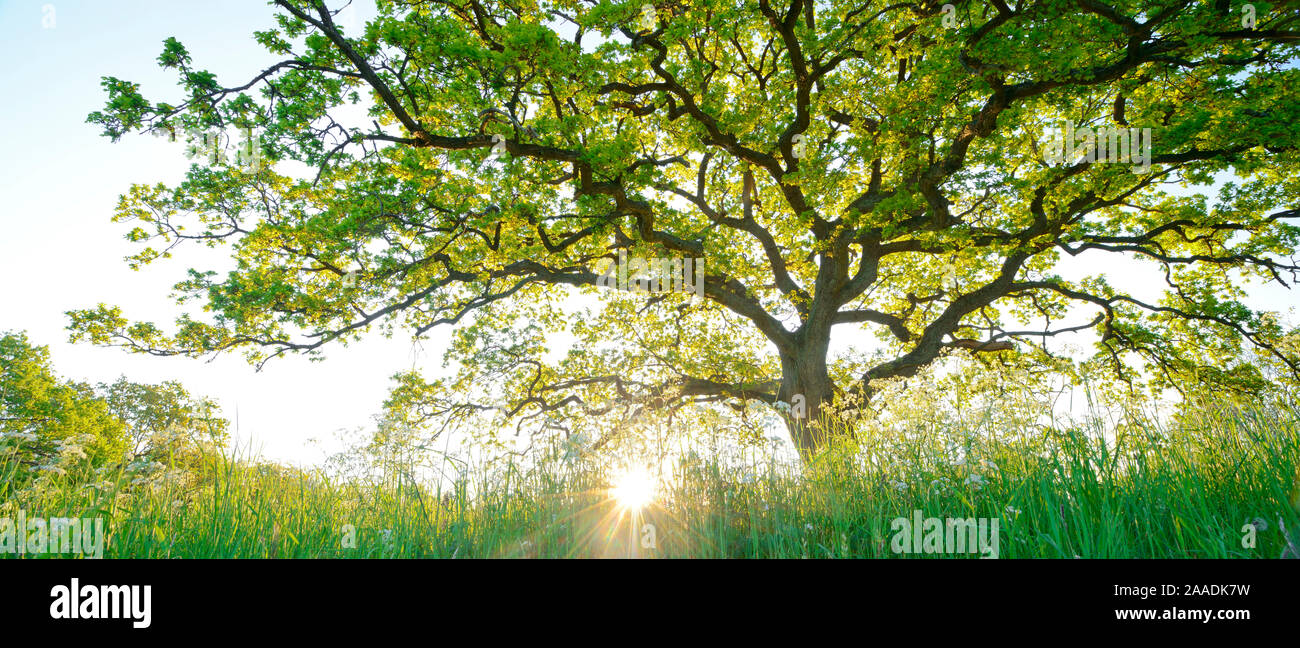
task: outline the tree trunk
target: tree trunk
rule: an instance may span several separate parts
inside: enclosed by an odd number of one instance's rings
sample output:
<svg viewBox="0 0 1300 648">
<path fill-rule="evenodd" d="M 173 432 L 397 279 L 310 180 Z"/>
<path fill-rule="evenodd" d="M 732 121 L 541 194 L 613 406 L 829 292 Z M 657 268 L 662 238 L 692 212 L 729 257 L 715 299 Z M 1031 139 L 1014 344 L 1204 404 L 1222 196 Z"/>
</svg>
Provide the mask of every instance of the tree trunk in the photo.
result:
<svg viewBox="0 0 1300 648">
<path fill-rule="evenodd" d="M 834 390 L 827 368 L 827 355 L 829 339 L 829 334 L 802 340 L 791 353 L 781 355 L 782 367 L 782 379 L 778 399 L 790 405 L 790 409 L 786 414 L 785 421 L 792 440 L 798 451 L 802 462 L 806 464 L 829 440 L 828 435 L 837 434 L 836 428 L 818 424 L 824 407 L 833 402 Z"/>
</svg>

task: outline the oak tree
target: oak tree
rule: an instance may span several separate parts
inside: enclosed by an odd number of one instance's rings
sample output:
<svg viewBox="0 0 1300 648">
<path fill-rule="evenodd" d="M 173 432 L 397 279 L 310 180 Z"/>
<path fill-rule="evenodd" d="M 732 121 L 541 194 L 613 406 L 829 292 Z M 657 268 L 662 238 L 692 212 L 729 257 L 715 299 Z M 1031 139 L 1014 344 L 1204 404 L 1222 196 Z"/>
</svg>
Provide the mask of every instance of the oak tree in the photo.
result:
<svg viewBox="0 0 1300 648">
<path fill-rule="evenodd" d="M 287 353 L 316 354 L 373 330 L 454 328 L 455 376 L 430 383 L 409 375 L 400 388 L 426 399 L 428 417 L 445 419 L 490 409 L 532 431 L 565 426 L 585 417 L 628 418 L 700 404 L 781 403 L 794 441 L 806 457 L 826 440 L 814 422 L 832 408 L 851 417 L 866 412 L 875 383 L 914 373 L 950 354 L 1049 358 L 1045 339 L 1070 332 L 1095 331 L 1096 362 L 1110 362 L 1121 377 L 1176 387 L 1191 380 L 1250 390 L 1262 380 L 1251 366 L 1223 362 L 1252 346 L 1295 373 L 1300 359 L 1276 344 L 1282 324 L 1243 303 L 1245 281 L 1293 282 L 1300 194 L 1300 73 L 1295 66 L 1300 17 L 1293 5 L 1165 0 L 810 1 L 380 0 L 376 17 L 350 29 L 320 0 L 275 0 L 277 26 L 255 37 L 280 62 L 227 86 L 196 64 L 181 42 L 169 38 L 157 62 L 177 73 L 184 94 L 168 103 L 148 100 L 132 82 L 106 77 L 107 107 L 88 118 L 114 140 L 130 133 L 246 132 L 257 142 L 234 153 L 224 137 L 207 143 L 216 164 L 194 164 L 179 186 L 135 186 L 123 197 L 116 218 L 136 224 L 129 237 L 145 246 L 131 262 L 145 264 L 188 243 L 229 247 L 233 271 L 193 271 L 176 286 L 182 298 L 202 305 L 167 331 L 106 306 L 71 313 L 76 336 L 162 356 L 242 350 L 257 364 Z M 667 291 L 632 293 L 606 289 L 620 252 L 630 259 L 704 260 L 701 295 Z M 1107 272 L 1112 258 L 1145 260 L 1166 283 L 1158 299 L 1125 292 Z M 1058 263 L 1078 255 L 1094 264 L 1094 276 L 1066 278 Z"/>
</svg>

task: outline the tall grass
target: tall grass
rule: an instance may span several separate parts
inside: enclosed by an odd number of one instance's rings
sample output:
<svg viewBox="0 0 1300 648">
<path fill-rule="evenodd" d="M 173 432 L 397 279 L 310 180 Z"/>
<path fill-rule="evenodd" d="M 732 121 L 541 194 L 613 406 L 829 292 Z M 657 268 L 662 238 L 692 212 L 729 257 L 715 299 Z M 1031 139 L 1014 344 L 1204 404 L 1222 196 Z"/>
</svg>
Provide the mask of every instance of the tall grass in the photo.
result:
<svg viewBox="0 0 1300 648">
<path fill-rule="evenodd" d="M 1001 558 L 1147 557 L 1190 558 L 1277 557 L 1284 547 L 1279 518 L 1292 530 L 1300 525 L 1287 500 L 1300 464 L 1300 418 L 1292 408 L 1209 410 L 1183 417 L 1174 429 L 1139 420 L 1110 430 L 1065 428 L 1015 434 L 953 429 L 881 434 L 836 446 L 805 467 L 756 460 L 752 465 L 725 465 L 688 456 L 658 469 L 664 477 L 650 506 L 626 511 L 608 493 L 617 476 L 611 468 L 550 453 L 533 462 L 474 471 L 451 483 L 417 485 L 407 475 L 345 480 L 223 456 L 207 458 L 184 472 L 157 469 L 148 480 L 124 466 L 95 475 L 51 474 L 23 482 L 16 464 L 0 462 L 0 518 L 23 508 L 28 516 L 104 518 L 107 557 L 150 558 L 610 557 L 791 558 L 892 557 L 890 520 L 920 512 L 927 518 L 999 518 Z M 1243 526 L 1256 519 L 1267 523 L 1253 548 L 1243 547 Z"/>
</svg>

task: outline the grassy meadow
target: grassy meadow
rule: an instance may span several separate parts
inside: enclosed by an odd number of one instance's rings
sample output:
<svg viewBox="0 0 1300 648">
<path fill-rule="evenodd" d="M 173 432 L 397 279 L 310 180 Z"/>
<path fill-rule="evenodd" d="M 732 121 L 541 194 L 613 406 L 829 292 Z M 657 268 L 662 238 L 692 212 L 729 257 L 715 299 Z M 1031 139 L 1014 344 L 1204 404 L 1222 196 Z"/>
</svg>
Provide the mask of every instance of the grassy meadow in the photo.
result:
<svg viewBox="0 0 1300 648">
<path fill-rule="evenodd" d="M 0 518 L 22 510 L 29 516 L 104 518 L 104 558 L 423 558 L 548 557 L 845 558 L 902 556 L 891 549 L 891 520 L 913 516 L 998 519 L 1000 558 L 1276 558 L 1286 547 L 1279 520 L 1292 530 L 1300 528 L 1292 503 L 1300 457 L 1300 416 L 1294 407 L 1213 409 L 1181 418 L 1176 428 L 1138 421 L 1110 429 L 1052 428 L 1016 433 L 938 427 L 872 436 L 831 450 L 806 467 L 772 461 L 722 465 L 686 452 L 640 476 L 629 499 L 625 475 L 590 458 L 567 456 L 559 446 L 529 461 L 461 471 L 455 480 L 423 483 L 402 469 L 346 479 L 213 453 L 184 465 L 130 464 L 79 475 L 75 466 L 23 481 L 16 462 L 0 463 Z M 1244 525 L 1258 525 L 1255 547 L 1243 547 Z M 974 557 L 979 554 L 913 554 L 913 557 Z"/>
</svg>

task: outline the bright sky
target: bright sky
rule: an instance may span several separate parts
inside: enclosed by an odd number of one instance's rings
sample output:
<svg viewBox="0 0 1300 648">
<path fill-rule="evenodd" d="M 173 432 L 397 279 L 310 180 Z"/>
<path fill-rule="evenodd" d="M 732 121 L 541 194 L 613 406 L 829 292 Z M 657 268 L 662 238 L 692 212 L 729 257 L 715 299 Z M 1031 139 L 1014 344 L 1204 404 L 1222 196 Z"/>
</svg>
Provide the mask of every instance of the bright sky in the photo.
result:
<svg viewBox="0 0 1300 648">
<path fill-rule="evenodd" d="M 393 373 L 417 366 L 438 367 L 447 331 L 441 328 L 417 350 L 408 338 L 388 340 L 377 336 L 350 347 L 329 349 L 324 363 L 291 356 L 273 361 L 260 373 L 235 354 L 210 362 L 181 358 L 156 358 L 68 342 L 66 311 L 105 303 L 121 306 L 128 318 L 168 325 L 179 312 L 167 295 L 187 267 L 221 268 L 221 256 L 201 257 L 191 252 L 134 273 L 122 259 L 138 249 L 123 238 L 130 226 L 110 222 L 118 195 L 133 183 L 178 182 L 188 167 L 183 144 L 138 135 L 113 144 L 84 120 L 87 114 L 104 106 L 100 77 L 113 76 L 139 83 L 146 98 L 174 99 L 180 95 L 172 76 L 155 65 L 163 39 L 175 35 L 189 50 L 197 66 L 211 70 L 224 85 L 242 84 L 274 61 L 252 39 L 251 32 L 272 26 L 272 10 L 261 0 L 183 1 L 173 0 L 57 1 L 0 0 L 0 47 L 7 65 L 0 67 L 0 122 L 8 152 L 0 161 L 0 331 L 24 330 L 35 343 L 50 346 L 56 371 L 67 378 L 92 382 L 111 381 L 122 373 L 137 382 L 181 381 L 191 392 L 216 398 L 230 418 L 238 418 L 241 443 L 250 443 L 268 458 L 299 463 L 316 463 L 336 431 L 366 425 L 381 406 Z M 1297 302 L 1293 293 L 1271 287 L 1257 294 L 1253 304 L 1285 311 Z M 1083 258 L 1074 264 L 1084 269 L 1102 260 Z M 1127 268 L 1106 258 L 1110 270 Z M 361 6 L 356 19 L 364 19 L 368 10 Z M 322 440 L 323 447 L 306 443 L 311 438 Z"/>
<path fill-rule="evenodd" d="M 220 256 L 201 259 L 188 253 L 135 273 L 122 260 L 137 249 L 123 238 L 130 226 L 110 221 L 116 200 L 132 183 L 178 182 L 190 164 L 182 144 L 149 137 L 127 137 L 114 145 L 84 118 L 104 105 L 100 77 L 109 75 L 140 83 L 145 96 L 160 99 L 180 96 L 173 77 L 155 64 L 165 38 L 175 36 L 188 47 L 196 64 L 212 71 L 227 85 L 242 84 L 273 61 L 252 39 L 252 32 L 272 26 L 272 10 L 261 0 L 187 1 L 58 1 L 0 0 L 0 49 L 8 63 L 0 68 L 0 122 L 8 150 L 0 165 L 0 331 L 25 330 L 33 342 L 50 347 L 56 371 L 64 377 L 92 382 L 110 381 L 123 373 L 136 382 L 180 381 L 193 393 L 215 397 L 232 420 L 238 410 L 240 437 L 268 458 L 307 463 L 321 459 L 321 450 L 305 442 L 314 437 L 328 445 L 336 430 L 366 425 L 380 408 L 394 373 L 425 361 L 439 365 L 441 331 L 414 353 L 410 340 L 375 338 L 347 348 L 331 348 L 324 363 L 293 357 L 272 361 L 260 374 L 235 354 L 211 362 L 182 358 L 156 358 L 83 344 L 69 345 L 65 312 L 103 302 L 121 306 L 128 317 L 169 325 L 179 311 L 167 296 L 188 267 L 219 267 Z"/>
</svg>

